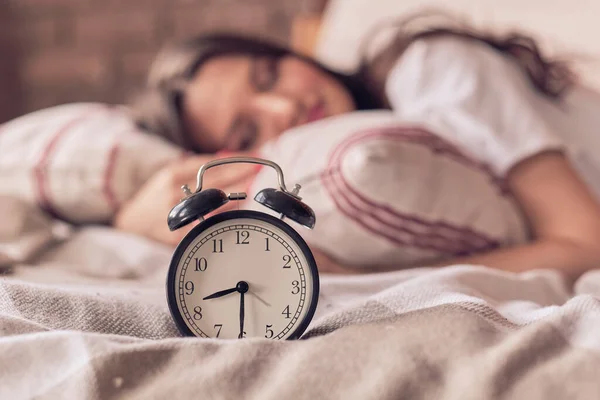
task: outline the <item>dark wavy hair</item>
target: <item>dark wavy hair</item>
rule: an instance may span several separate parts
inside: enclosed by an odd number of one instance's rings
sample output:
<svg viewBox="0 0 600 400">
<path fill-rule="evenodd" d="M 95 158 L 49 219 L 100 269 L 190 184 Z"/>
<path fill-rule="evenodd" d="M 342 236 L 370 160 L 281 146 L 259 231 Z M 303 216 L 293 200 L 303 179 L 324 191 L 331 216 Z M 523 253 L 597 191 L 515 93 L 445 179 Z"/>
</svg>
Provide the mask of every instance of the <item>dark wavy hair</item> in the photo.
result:
<svg viewBox="0 0 600 400">
<path fill-rule="evenodd" d="M 150 69 L 146 86 L 130 105 L 136 122 L 141 128 L 158 135 L 190 151 L 201 152 L 188 138 L 181 116 L 181 103 L 187 84 L 208 59 L 228 55 L 242 55 L 280 57 L 292 55 L 316 66 L 342 83 L 350 93 L 358 110 L 388 108 L 383 88 L 390 69 L 394 63 L 413 42 L 441 36 L 452 36 L 458 39 L 478 41 L 512 58 L 528 76 L 533 86 L 541 93 L 552 99 L 558 99 L 574 83 L 574 75 L 565 63 L 545 57 L 531 37 L 518 33 L 510 33 L 501 36 L 477 32 L 464 24 L 458 24 L 454 18 L 426 27 L 413 27 L 423 20 L 446 15 L 429 12 L 379 26 L 363 43 L 361 65 L 354 74 L 345 74 L 333 71 L 311 58 L 297 53 L 281 45 L 267 40 L 226 33 L 217 33 L 196 37 L 164 48 L 155 59 Z M 389 44 L 370 57 L 369 48 L 374 39 L 385 27 L 392 27 L 397 30 Z"/>
</svg>

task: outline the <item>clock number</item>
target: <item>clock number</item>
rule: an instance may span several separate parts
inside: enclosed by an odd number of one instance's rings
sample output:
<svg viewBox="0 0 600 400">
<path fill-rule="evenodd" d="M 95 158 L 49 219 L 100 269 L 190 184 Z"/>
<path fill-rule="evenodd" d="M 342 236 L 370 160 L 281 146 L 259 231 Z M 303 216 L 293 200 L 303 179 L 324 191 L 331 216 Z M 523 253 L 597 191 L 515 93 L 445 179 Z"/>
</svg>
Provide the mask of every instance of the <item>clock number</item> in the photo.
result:
<svg viewBox="0 0 600 400">
<path fill-rule="evenodd" d="M 284 264 L 283 268 L 291 268 L 290 261 L 291 263 L 291 256 L 289 255 L 284 255 L 283 257 L 283 261 L 285 261 L 285 266 Z"/>
<path fill-rule="evenodd" d="M 213 239 L 213 253 L 223 253 L 223 240 L 221 239 Z"/>
<path fill-rule="evenodd" d="M 299 281 L 298 280 L 294 280 L 292 283 L 293 287 L 291 293 L 294 294 L 298 294 L 300 291 L 299 285 Z"/>
<path fill-rule="evenodd" d="M 269 237 L 265 238 L 266 242 L 266 246 L 265 251 L 270 251 L 269 244 L 269 238 L 267 238 Z"/>
<path fill-rule="evenodd" d="M 250 244 L 248 240 L 250 235 L 251 234 L 247 231 L 236 231 L 237 237 L 237 238 L 236 244 Z"/>
<path fill-rule="evenodd" d="M 202 315 L 202 309 L 200 306 L 196 306 L 195 308 L 194 306 L 194 314 L 193 318 L 196 320 L 201 320 L 203 316 Z"/>
<path fill-rule="evenodd" d="M 191 281 L 187 281 L 185 284 L 185 288 L 187 292 L 186 293 L 187 295 L 191 295 L 194 291 L 194 283 Z"/>
<path fill-rule="evenodd" d="M 200 258 L 196 257 L 195 260 L 195 271 L 205 271 L 207 268 L 207 262 L 206 258 Z"/>
<path fill-rule="evenodd" d="M 271 329 L 273 325 L 269 324 L 267 324 L 266 327 L 266 331 L 265 338 L 273 338 L 274 334 L 273 330 Z"/>
<path fill-rule="evenodd" d="M 216 338 L 220 337 L 219 336 L 223 325 L 221 324 L 215 324 L 214 327 L 214 329 L 218 329 L 217 330 Z"/>
<path fill-rule="evenodd" d="M 284 318 L 289 319 L 290 319 L 290 314 L 291 314 L 289 309 L 289 305 L 283 310 L 282 315 L 283 315 L 287 316 Z"/>
</svg>

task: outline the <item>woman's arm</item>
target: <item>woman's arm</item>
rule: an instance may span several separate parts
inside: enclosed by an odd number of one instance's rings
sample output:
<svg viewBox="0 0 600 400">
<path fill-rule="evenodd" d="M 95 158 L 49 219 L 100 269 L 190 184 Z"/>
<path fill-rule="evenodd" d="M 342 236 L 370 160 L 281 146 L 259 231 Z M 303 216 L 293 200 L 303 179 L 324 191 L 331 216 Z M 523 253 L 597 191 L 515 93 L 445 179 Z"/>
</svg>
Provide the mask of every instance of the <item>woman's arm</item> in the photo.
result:
<svg viewBox="0 0 600 400">
<path fill-rule="evenodd" d="M 447 37 L 422 41 L 413 44 L 391 72 L 386 89 L 394 112 L 402 117 L 416 118 L 433 127 L 435 132 L 474 159 L 489 166 L 496 175 L 505 178 L 528 223 L 533 239 L 529 244 L 443 262 L 481 264 L 512 271 L 540 268 L 558 269 L 575 278 L 585 271 L 600 264 L 600 209 L 595 199 L 564 156 L 557 150 L 566 148 L 562 139 L 569 135 L 559 135 L 548 116 L 564 112 L 553 102 L 534 90 L 526 75 L 511 59 L 480 43 Z"/>
</svg>

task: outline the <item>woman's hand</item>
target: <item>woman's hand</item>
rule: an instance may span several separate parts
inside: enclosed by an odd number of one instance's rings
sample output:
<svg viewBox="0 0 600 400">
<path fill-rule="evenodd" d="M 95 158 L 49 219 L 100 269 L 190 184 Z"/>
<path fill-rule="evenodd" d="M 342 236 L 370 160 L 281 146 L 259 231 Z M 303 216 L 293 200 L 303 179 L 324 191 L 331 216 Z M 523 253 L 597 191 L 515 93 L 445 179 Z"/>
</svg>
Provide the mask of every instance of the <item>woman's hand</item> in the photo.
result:
<svg viewBox="0 0 600 400">
<path fill-rule="evenodd" d="M 168 229 L 167 222 L 167 217 L 170 211 L 184 196 L 180 186 L 187 184 L 191 190 L 195 190 L 197 173 L 200 166 L 211 160 L 218 158 L 213 155 L 195 155 L 174 162 L 160 170 L 151 177 L 134 196 L 119 209 L 113 221 L 113 226 L 120 230 L 144 236 L 157 241 L 171 245 L 176 245 L 198 222 L 192 223 L 173 232 Z M 203 188 L 215 187 L 228 192 L 245 191 L 252 181 L 259 170 L 255 164 L 241 163 L 216 167 L 211 169 L 203 175 Z M 219 209 L 219 213 L 235 206 L 235 202 L 231 202 Z"/>
</svg>

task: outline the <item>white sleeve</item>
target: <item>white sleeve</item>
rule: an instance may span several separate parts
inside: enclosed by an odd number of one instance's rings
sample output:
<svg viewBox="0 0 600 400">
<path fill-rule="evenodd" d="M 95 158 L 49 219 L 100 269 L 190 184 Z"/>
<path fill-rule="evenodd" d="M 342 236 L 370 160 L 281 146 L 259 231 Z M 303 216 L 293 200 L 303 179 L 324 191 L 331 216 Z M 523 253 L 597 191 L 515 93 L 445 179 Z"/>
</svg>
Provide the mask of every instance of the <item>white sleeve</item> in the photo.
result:
<svg viewBox="0 0 600 400">
<path fill-rule="evenodd" d="M 23 116 L 0 126 L 0 196 L 14 197 L 35 205 L 64 220 L 77 223 L 102 223 L 110 221 L 121 204 L 131 197 L 154 172 L 167 163 L 181 156 L 181 150 L 161 139 L 141 131 L 137 128 L 125 108 L 93 103 L 76 103 L 49 108 Z"/>
<path fill-rule="evenodd" d="M 407 50 L 392 69 L 386 83 L 386 94 L 395 113 L 403 119 L 425 125 L 442 138 L 455 145 L 463 152 L 479 162 L 486 164 L 499 176 L 504 176 L 514 165 L 531 156 L 546 150 L 563 148 L 563 144 L 548 125 L 542 111 L 551 108 L 550 102 L 535 92 L 528 78 L 518 65 L 493 49 L 482 43 L 447 37 L 416 41 Z"/>
</svg>

